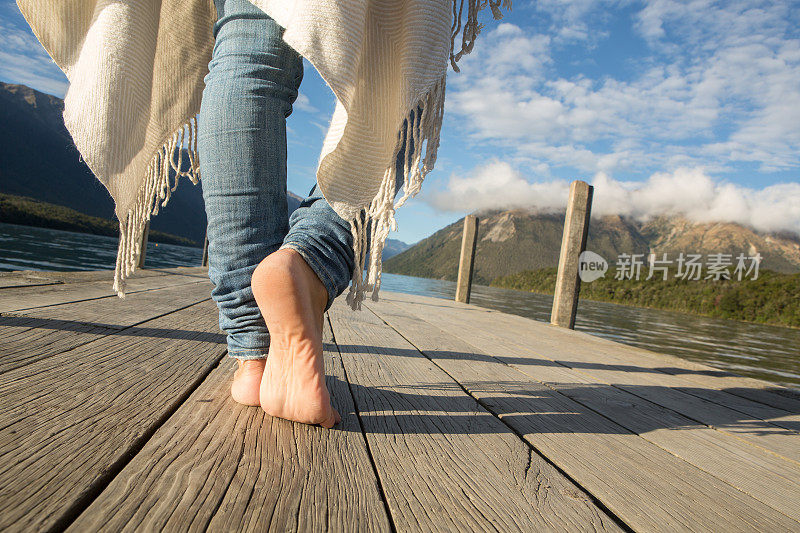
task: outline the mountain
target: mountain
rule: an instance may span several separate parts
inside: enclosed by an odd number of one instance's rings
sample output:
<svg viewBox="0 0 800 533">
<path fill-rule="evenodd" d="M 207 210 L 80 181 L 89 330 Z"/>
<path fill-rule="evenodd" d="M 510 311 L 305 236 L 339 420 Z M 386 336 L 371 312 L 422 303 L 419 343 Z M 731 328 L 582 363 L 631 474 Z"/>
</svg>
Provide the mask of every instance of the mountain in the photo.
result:
<svg viewBox="0 0 800 533">
<path fill-rule="evenodd" d="M 382 255 L 383 261 L 398 254 L 408 249 L 411 245 L 399 240 L 395 239 L 387 239 L 385 243 Z"/>
<path fill-rule="evenodd" d="M 661 217 L 654 218 L 640 226 L 641 233 L 650 243 L 651 248 L 658 253 L 668 253 L 675 254 L 689 251 L 706 255 L 712 253 L 729 253 L 735 256 L 741 253 L 751 256 L 758 252 L 764 257 L 762 267 L 776 272 L 791 273 L 800 271 L 800 238 L 797 234 L 787 233 L 762 233 L 735 223 L 696 223 L 681 217 Z"/>
<path fill-rule="evenodd" d="M 113 216 L 113 205 L 108 194 L 82 161 L 63 123 L 63 100 L 37 91 L 25 86 L 0 83 L 0 136 L 0 192 L 29 197 L 72 208 L 88 215 L 109 218 Z"/>
<path fill-rule="evenodd" d="M 70 208 L 87 215 L 116 220 L 110 195 L 82 161 L 63 122 L 63 100 L 25 86 L 0 82 L 0 147 L 0 192 L 18 196 L 23 196 Z M 205 237 L 206 220 L 201 185 L 194 186 L 187 180 L 181 178 L 179 186 L 167 206 L 151 219 L 151 229 L 184 237 L 200 245 Z M 299 196 L 289 193 L 289 213 L 297 208 L 301 200 Z"/>
<path fill-rule="evenodd" d="M 763 257 L 762 268 L 786 273 L 800 271 L 800 236 L 789 234 L 764 234 L 734 223 L 695 223 L 681 217 L 657 217 L 645 223 L 619 216 L 592 217 L 586 248 L 599 254 L 613 265 L 620 254 L 670 253 L 674 259 L 677 253 L 727 253 L 753 255 L 758 251 Z M 474 271 L 474 282 L 486 285 L 497 277 L 519 272 L 557 266 L 563 230 L 564 216 L 519 210 L 478 212 L 479 222 Z M 463 225 L 462 218 L 383 263 L 386 272 L 431 278 L 456 280 Z"/>
</svg>

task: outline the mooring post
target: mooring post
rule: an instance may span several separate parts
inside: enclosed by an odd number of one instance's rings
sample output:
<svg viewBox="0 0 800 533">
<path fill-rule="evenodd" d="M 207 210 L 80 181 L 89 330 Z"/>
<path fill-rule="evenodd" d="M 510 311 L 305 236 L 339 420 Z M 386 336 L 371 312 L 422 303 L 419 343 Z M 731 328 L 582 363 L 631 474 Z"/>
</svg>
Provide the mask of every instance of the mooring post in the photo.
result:
<svg viewBox="0 0 800 533">
<path fill-rule="evenodd" d="M 146 252 L 149 236 L 149 230 L 150 222 L 147 220 L 144 230 L 142 234 L 139 258 L 137 266 L 138 269 L 144 269 L 145 265 Z"/>
<path fill-rule="evenodd" d="M 471 285 L 473 276 L 475 252 L 477 236 L 478 218 L 474 215 L 467 215 L 464 220 L 464 224 L 457 282 L 455 301 L 469 303 L 471 291 Z"/>
<path fill-rule="evenodd" d="M 558 326 L 574 329 L 580 287 L 579 268 L 579 256 L 585 250 L 589 226 L 593 188 L 584 181 L 576 180 L 571 183 L 568 203 L 566 212 L 562 242 L 560 253 L 551 319 L 551 323 Z"/>
<path fill-rule="evenodd" d="M 208 246 L 209 244 L 207 231 L 204 240 L 204 242 L 202 258 L 201 266 L 206 267 L 208 266 Z"/>
</svg>

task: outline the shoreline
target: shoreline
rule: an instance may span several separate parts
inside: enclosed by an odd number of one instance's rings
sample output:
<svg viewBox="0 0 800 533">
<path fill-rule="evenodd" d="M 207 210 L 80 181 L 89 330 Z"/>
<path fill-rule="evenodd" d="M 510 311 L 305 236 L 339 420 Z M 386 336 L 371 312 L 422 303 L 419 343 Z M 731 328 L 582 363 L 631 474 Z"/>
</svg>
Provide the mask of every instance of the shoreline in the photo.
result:
<svg viewBox="0 0 800 533">
<path fill-rule="evenodd" d="M 28 197 L 4 193 L 0 193 L 0 223 L 76 233 L 111 237 L 118 238 L 119 229 L 117 221 L 84 214 L 70 208 L 38 200 Z M 202 245 L 187 238 L 156 230 L 150 230 L 148 241 L 195 248 L 202 248 Z"/>
<path fill-rule="evenodd" d="M 796 326 L 788 324 L 751 320 L 711 315 L 713 314 L 695 312 L 662 307 L 643 305 L 638 305 L 630 303 L 617 301 L 612 299 L 602 299 L 579 295 L 579 301 L 582 300 L 607 304 L 619 305 L 628 308 L 670 312 L 688 316 L 708 318 L 719 320 L 726 320 L 748 324 L 756 324 L 762 326 L 769 326 L 793 330 L 800 330 L 800 326 Z M 492 287 L 526 293 L 531 293 L 545 296 L 554 297 L 553 293 L 534 290 L 529 290 L 499 285 L 486 285 Z"/>
</svg>

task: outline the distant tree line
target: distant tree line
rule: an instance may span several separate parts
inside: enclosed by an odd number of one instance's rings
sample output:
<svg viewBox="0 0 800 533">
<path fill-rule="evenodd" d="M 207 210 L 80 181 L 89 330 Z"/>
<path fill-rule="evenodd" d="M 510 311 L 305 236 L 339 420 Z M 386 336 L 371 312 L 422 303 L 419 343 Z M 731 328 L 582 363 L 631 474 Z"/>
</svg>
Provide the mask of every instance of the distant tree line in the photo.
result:
<svg viewBox="0 0 800 533">
<path fill-rule="evenodd" d="M 761 271 L 757 279 L 729 280 L 688 280 L 676 278 L 671 270 L 667 279 L 657 276 L 652 279 L 627 279 L 619 280 L 609 275 L 591 282 L 581 284 L 580 297 L 592 300 L 610 302 L 626 305 L 676 311 L 712 317 L 800 328 L 800 273 L 784 274 L 768 271 Z M 529 270 L 493 279 L 491 286 L 552 295 L 554 292 L 557 268 L 547 268 L 538 270 Z"/>
<path fill-rule="evenodd" d="M 0 222 L 14 224 L 47 228 L 84 233 L 117 237 L 119 233 L 118 222 L 97 217 L 89 216 L 69 208 L 25 197 L 0 193 Z M 200 246 L 200 244 L 182 237 L 158 231 L 151 230 L 149 234 L 149 241 L 188 246 Z"/>
</svg>

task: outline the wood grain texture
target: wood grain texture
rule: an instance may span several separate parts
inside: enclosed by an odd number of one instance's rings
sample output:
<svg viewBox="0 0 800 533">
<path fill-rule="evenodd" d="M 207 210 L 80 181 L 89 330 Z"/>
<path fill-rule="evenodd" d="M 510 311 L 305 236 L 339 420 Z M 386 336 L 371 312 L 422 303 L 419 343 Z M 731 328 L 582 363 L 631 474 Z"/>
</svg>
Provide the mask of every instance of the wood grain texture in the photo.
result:
<svg viewBox="0 0 800 533">
<path fill-rule="evenodd" d="M 134 293 L 124 299 L 112 298 L 84 301 L 33 309 L 0 316 L 0 374 L 29 363 L 87 344 L 112 333 L 119 332 L 124 335 L 136 336 L 139 330 L 135 327 L 143 322 L 210 298 L 211 283 L 198 282 L 179 286 Z"/>
<path fill-rule="evenodd" d="M 471 313 L 486 314 L 522 326 L 526 325 L 537 331 L 557 339 L 565 339 L 572 343 L 583 339 L 600 350 L 609 349 L 615 352 L 624 352 L 626 356 L 637 361 L 639 365 L 652 368 L 662 373 L 675 374 L 702 386 L 704 390 L 717 389 L 792 413 L 800 413 L 800 395 L 794 390 L 763 380 L 741 376 L 722 370 L 672 355 L 657 353 L 634 346 L 620 343 L 581 331 L 563 332 L 551 332 L 547 324 L 539 321 L 490 309 L 470 306 L 447 300 L 425 296 L 381 292 L 382 296 L 389 300 L 414 303 L 435 308 L 460 309 Z"/>
<path fill-rule="evenodd" d="M 37 286 L 60 284 L 61 282 L 56 280 L 52 280 L 45 277 L 31 276 L 21 276 L 17 277 L 0 277 L 0 290 L 12 288 L 27 288 Z"/>
<path fill-rule="evenodd" d="M 596 362 L 599 358 L 610 363 L 619 362 L 627 369 L 636 369 L 638 373 L 649 375 L 660 381 L 665 380 L 671 384 L 682 384 L 686 392 L 707 400 L 718 403 L 763 420 L 768 420 L 787 429 L 800 429 L 800 403 L 791 397 L 795 392 L 790 389 L 759 380 L 737 376 L 727 371 L 672 358 L 586 334 L 570 336 L 559 332 L 550 332 L 545 337 L 550 346 L 568 345 L 572 353 L 590 353 Z M 523 317 L 508 318 L 508 323 L 517 331 L 518 326 L 536 324 L 536 336 L 549 331 L 542 324 Z M 665 373 L 675 378 L 664 377 Z M 534 334 L 529 330 L 528 335 Z"/>
<path fill-rule="evenodd" d="M 473 320 L 469 326 L 449 321 L 437 328 L 425 317 L 410 311 L 411 305 L 369 302 L 368 306 L 390 325 L 399 331 L 434 360 L 447 370 L 452 368 L 454 376 L 462 374 L 455 354 L 460 353 L 467 359 L 475 358 L 505 364 L 594 411 L 678 457 L 796 520 L 800 520 L 800 465 L 763 450 L 729 434 L 712 429 L 693 420 L 579 372 L 535 356 L 531 351 L 530 343 L 520 344 L 513 338 L 504 338 L 476 327 Z"/>
<path fill-rule="evenodd" d="M 236 363 L 227 358 L 184 403 L 71 527 L 71 531 L 165 531 L 188 530 L 236 531 L 389 531 L 389 522 L 344 375 L 337 351 L 330 343 L 330 331 L 328 327 L 324 352 L 329 390 L 344 419 L 332 431 L 265 416 L 261 408 L 241 406 L 230 398 L 230 381 Z"/>
<path fill-rule="evenodd" d="M 204 280 L 132 293 L 121 299 L 116 297 L 80 302 L 75 302 L 19 311 L 15 314 L 44 319 L 68 320 L 101 325 L 114 329 L 122 329 L 142 321 L 143 317 L 147 318 L 161 315 L 206 299 L 210 299 L 213 286 L 210 281 Z"/>
<path fill-rule="evenodd" d="M 0 530 L 44 530 L 57 527 L 101 487 L 142 443 L 214 367 L 225 352 L 225 337 L 218 332 L 216 307 L 211 301 L 199 304 L 143 324 L 136 336 L 113 334 L 86 345 L 15 369 L 0 376 L 0 396 L 4 399 L 0 415 Z"/>
<path fill-rule="evenodd" d="M 389 293 L 357 314 L 337 300 L 329 314 L 325 351 L 328 386 L 344 421 L 331 431 L 266 417 L 260 409 L 238 406 L 228 396 L 234 362 L 224 359 L 225 339 L 217 327 L 217 308 L 207 298 L 210 287 L 203 268 L 146 271 L 138 290 L 122 301 L 114 297 L 82 298 L 110 280 L 108 272 L 52 278 L 61 284 L 0 288 L 0 308 L 24 292 L 36 305 L 0 321 L 0 530 L 59 530 L 71 523 L 71 530 L 380 530 L 519 530 L 530 531 L 619 530 L 618 523 L 597 505 L 597 500 L 636 531 L 800 531 L 800 473 L 794 400 L 755 383 L 747 393 L 750 381 L 721 371 L 492 311 L 444 300 Z M 4 363 L 27 353 L 43 356 L 1 373 Z M 578 483 L 573 482 L 539 456 L 539 452 Z"/>
<path fill-rule="evenodd" d="M 550 323 L 573 330 L 577 311 L 580 285 L 579 273 L 580 269 L 580 255 L 585 249 L 588 235 L 593 194 L 593 187 L 581 180 L 576 180 L 571 183 L 564 222 L 563 233 L 558 263 L 557 274 Z"/>
<path fill-rule="evenodd" d="M 472 344 L 489 347 L 498 342 L 511 343 L 517 347 L 518 355 L 504 358 L 504 362 L 511 364 L 525 364 L 536 358 L 547 360 L 575 370 L 679 413 L 695 421 L 742 438 L 755 445 L 795 462 L 800 462 L 800 434 L 797 430 L 800 425 L 800 416 L 717 389 L 708 390 L 678 375 L 668 374 L 643 364 L 637 359 L 630 359 L 624 350 L 617 351 L 596 347 L 584 336 L 576 336 L 573 340 L 571 333 L 532 321 L 524 321 L 522 328 L 517 316 L 466 313 L 457 309 L 445 308 L 433 315 L 445 328 L 456 327 L 469 332 Z M 539 363 L 533 363 L 530 370 L 538 370 Z"/>
<path fill-rule="evenodd" d="M 97 281 L 104 281 L 113 282 L 114 269 L 106 270 L 82 271 L 36 271 L 28 270 L 5 272 L 0 272 L 0 279 L 12 279 L 23 280 L 27 278 L 39 279 L 44 278 L 52 282 L 69 283 L 73 284 Z M 176 267 L 172 268 L 153 268 L 142 270 L 137 270 L 133 277 L 138 278 L 155 277 L 167 275 L 200 276 L 206 276 L 207 268 L 191 267 Z"/>
<path fill-rule="evenodd" d="M 16 312 L 33 308 L 101 298 L 116 298 L 116 294 L 111 291 L 111 279 L 95 280 L 96 276 L 87 276 L 91 281 L 83 281 L 77 275 L 75 281 L 65 274 L 81 274 L 79 273 L 61 273 L 64 283 L 45 286 L 8 288 L 0 290 L 0 313 Z M 198 268 L 181 268 L 143 271 L 127 281 L 127 295 L 146 290 L 175 286 L 207 280 L 207 276 Z M 109 274 L 101 271 L 103 277 Z"/>
<path fill-rule="evenodd" d="M 47 327 L 42 327 L 42 320 L 16 315 L 1 315 L 0 320 L 0 374 L 30 363 L 93 341 L 118 331 L 112 328 L 78 322 L 61 320 L 47 320 Z"/>
<path fill-rule="evenodd" d="M 459 302 L 469 303 L 474 270 L 475 251 L 478 233 L 478 218 L 474 215 L 467 215 L 463 220 L 463 230 L 458 272 L 456 284 L 456 289 L 455 300 Z"/>
<path fill-rule="evenodd" d="M 395 526 L 400 531 L 593 531 L 619 530 L 617 524 L 595 505 L 587 495 L 536 454 L 499 420 L 493 416 L 393 330 L 367 312 L 351 312 L 342 302 L 335 302 L 329 313 L 337 343 Z"/>
<path fill-rule="evenodd" d="M 800 429 L 800 402 L 793 398 L 795 391 L 769 382 L 734 375 L 729 372 L 672 356 L 654 353 L 643 349 L 618 343 L 582 332 L 558 330 L 545 323 L 523 317 L 435 298 L 411 296 L 398 293 L 386 293 L 385 301 L 410 302 L 419 305 L 449 310 L 458 309 L 465 311 L 472 317 L 492 318 L 503 317 L 498 324 L 503 324 L 517 335 L 535 339 L 538 345 L 550 346 L 556 350 L 568 346 L 572 357 L 589 356 L 592 362 L 609 363 L 620 361 L 627 369 L 654 376 L 656 380 L 661 380 L 665 374 L 673 375 L 680 380 L 671 383 L 682 383 L 685 392 L 763 420 L 770 420 L 770 425 L 796 431 Z"/>
</svg>

